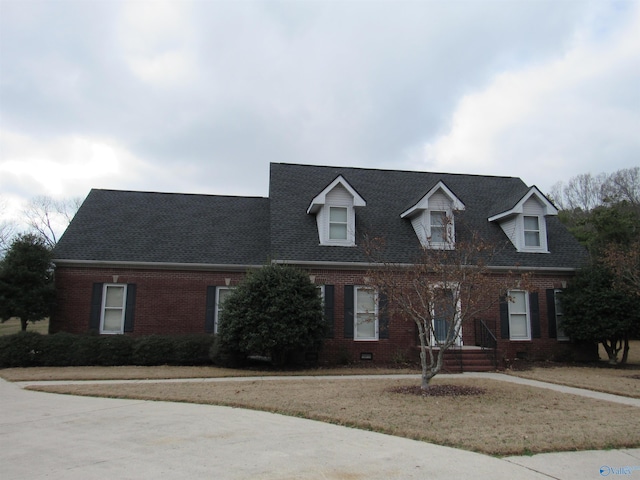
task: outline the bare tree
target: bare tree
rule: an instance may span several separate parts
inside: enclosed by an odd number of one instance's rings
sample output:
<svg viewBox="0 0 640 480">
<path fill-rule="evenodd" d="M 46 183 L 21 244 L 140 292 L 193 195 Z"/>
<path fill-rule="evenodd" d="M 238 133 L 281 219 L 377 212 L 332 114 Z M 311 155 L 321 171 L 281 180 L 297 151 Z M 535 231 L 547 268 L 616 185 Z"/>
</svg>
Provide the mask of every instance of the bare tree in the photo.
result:
<svg viewBox="0 0 640 480">
<path fill-rule="evenodd" d="M 608 176 L 602 187 L 604 198 L 613 203 L 623 201 L 628 202 L 636 207 L 640 206 L 640 167 L 633 167 L 635 168 L 622 169 L 615 172 Z"/>
<path fill-rule="evenodd" d="M 581 174 L 571 178 L 563 190 L 566 207 L 573 210 L 578 209 L 587 212 L 603 203 L 602 187 L 606 179 L 606 174 L 601 174 L 594 176 L 590 173 L 585 174 Z"/>
<path fill-rule="evenodd" d="M 54 247 L 58 240 L 60 234 L 68 225 L 79 208 L 81 203 L 81 199 L 76 197 L 59 200 L 55 200 L 49 196 L 37 196 L 30 201 L 24 212 L 28 224 L 33 232 L 43 237 L 50 247 Z"/>
<path fill-rule="evenodd" d="M 386 295 L 389 312 L 393 318 L 411 321 L 417 324 L 422 374 L 421 389 L 428 390 L 430 380 L 442 370 L 445 350 L 460 341 L 462 325 L 468 323 L 496 305 L 509 290 L 519 285 L 523 287 L 527 277 L 522 275 L 492 273 L 489 266 L 498 249 L 473 232 L 466 232 L 465 239 L 454 242 L 450 235 L 447 239 L 445 248 L 437 248 L 429 242 L 419 253 L 417 260 L 410 265 L 393 263 L 384 260 L 384 239 L 370 239 L 365 242 L 365 250 L 376 265 L 368 274 L 369 285 Z M 452 232 L 451 228 L 444 227 L 444 232 Z M 442 241 L 437 246 L 442 247 Z"/>
<path fill-rule="evenodd" d="M 16 227 L 15 222 L 3 218 L 7 211 L 7 205 L 5 200 L 0 197 L 0 258 L 2 258 L 6 253 L 10 246 L 12 238 L 13 238 L 16 232 Z"/>
</svg>

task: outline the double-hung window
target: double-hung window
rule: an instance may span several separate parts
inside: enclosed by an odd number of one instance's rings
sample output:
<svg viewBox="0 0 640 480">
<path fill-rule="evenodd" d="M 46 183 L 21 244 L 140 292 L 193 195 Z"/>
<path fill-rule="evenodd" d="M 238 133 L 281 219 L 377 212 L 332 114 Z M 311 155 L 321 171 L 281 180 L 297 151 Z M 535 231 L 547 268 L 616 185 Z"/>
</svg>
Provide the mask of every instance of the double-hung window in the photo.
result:
<svg viewBox="0 0 640 480">
<path fill-rule="evenodd" d="M 541 242 L 540 222 L 538 216 L 524 216 L 524 233 L 525 247 L 541 247 Z"/>
<path fill-rule="evenodd" d="M 331 206 L 329 209 L 329 240 L 335 240 L 346 241 L 348 238 L 348 211 L 347 207 L 337 207 Z"/>
<path fill-rule="evenodd" d="M 214 333 L 218 332 L 220 316 L 224 308 L 224 301 L 227 296 L 233 291 L 234 287 L 216 287 L 215 312 L 214 329 Z"/>
<path fill-rule="evenodd" d="M 556 289 L 554 292 L 555 314 L 556 326 L 556 336 L 557 340 L 561 341 L 565 341 L 570 340 L 569 336 L 564 332 L 563 326 L 563 322 L 564 316 L 561 302 L 560 298 L 562 294 L 562 290 Z"/>
<path fill-rule="evenodd" d="M 126 285 L 116 284 L 105 284 L 103 287 L 102 304 L 100 324 L 100 333 L 105 334 L 122 334 L 124 331 L 124 327 L 126 300 Z"/>
<path fill-rule="evenodd" d="M 511 340 L 530 340 L 531 338 L 528 298 L 527 292 L 518 290 L 514 291 L 510 291 L 509 294 L 510 299 L 508 308 L 509 312 L 509 334 Z"/>
<path fill-rule="evenodd" d="M 376 290 L 366 287 L 354 287 L 355 300 L 354 325 L 354 340 L 378 340 L 378 304 Z"/>
<path fill-rule="evenodd" d="M 446 232 L 447 226 L 447 212 L 443 211 L 429 211 L 430 221 L 430 242 L 433 244 L 444 244 L 447 240 L 447 236 Z"/>
</svg>

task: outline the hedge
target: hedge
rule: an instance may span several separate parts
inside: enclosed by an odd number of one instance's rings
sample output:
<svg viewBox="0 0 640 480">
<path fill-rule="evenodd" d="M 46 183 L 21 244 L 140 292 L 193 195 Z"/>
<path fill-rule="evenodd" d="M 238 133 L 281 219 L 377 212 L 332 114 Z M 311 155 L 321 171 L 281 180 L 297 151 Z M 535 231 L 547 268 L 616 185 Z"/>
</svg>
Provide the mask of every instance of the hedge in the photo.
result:
<svg viewBox="0 0 640 480">
<path fill-rule="evenodd" d="M 44 335 L 34 332 L 21 332 L 16 334 L 0 337 L 0 368 L 42 366 L 91 366 L 142 365 L 201 365 L 211 363 L 209 352 L 214 341 L 214 336 L 202 334 L 167 336 L 156 335 L 135 337 L 124 335 L 99 336 L 95 335 L 74 335 L 66 333 L 58 333 L 51 335 Z"/>
</svg>

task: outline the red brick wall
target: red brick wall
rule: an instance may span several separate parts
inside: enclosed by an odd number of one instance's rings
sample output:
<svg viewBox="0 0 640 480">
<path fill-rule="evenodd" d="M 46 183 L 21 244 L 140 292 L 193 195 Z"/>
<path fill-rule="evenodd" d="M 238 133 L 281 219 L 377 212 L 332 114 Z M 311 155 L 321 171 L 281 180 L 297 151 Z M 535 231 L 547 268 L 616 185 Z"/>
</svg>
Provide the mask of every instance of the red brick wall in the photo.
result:
<svg viewBox="0 0 640 480">
<path fill-rule="evenodd" d="M 205 333 L 206 290 L 208 286 L 225 286 L 227 278 L 232 286 L 238 283 L 245 274 L 237 272 L 220 272 L 110 268 L 59 267 L 56 271 L 57 307 L 50 323 L 51 334 L 60 331 L 86 334 L 89 330 L 92 288 L 94 283 L 135 283 L 137 288 L 134 335 Z M 389 338 L 376 341 L 356 341 L 344 337 L 344 285 L 365 285 L 366 272 L 355 270 L 338 270 L 316 269 L 308 272 L 315 277 L 316 285 L 334 285 L 334 338 L 326 340 L 318 361 L 323 364 L 334 364 L 348 361 L 359 362 L 363 352 L 373 354 L 373 363 L 387 363 L 403 360 L 416 360 L 418 356 L 416 326 L 411 322 L 393 316 L 389 323 Z M 560 357 L 575 352 L 570 342 L 559 342 L 554 338 L 549 338 L 546 299 L 545 291 L 549 288 L 560 288 L 569 277 L 537 275 L 530 280 L 530 290 L 539 291 L 539 301 L 541 338 L 518 342 L 500 338 L 500 326 L 499 309 L 497 303 L 481 317 L 493 328 L 499 343 L 501 357 L 508 361 L 521 357 L 536 359 Z M 470 322 L 463 325 L 463 341 L 465 345 L 475 345 L 475 325 Z"/>
</svg>

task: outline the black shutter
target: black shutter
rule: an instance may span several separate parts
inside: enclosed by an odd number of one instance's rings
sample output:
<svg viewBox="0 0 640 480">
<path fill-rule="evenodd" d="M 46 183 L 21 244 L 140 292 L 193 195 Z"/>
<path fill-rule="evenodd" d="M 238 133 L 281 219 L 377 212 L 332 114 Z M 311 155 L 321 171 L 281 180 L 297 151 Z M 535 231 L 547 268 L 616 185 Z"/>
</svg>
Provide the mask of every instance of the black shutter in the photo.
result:
<svg viewBox="0 0 640 480">
<path fill-rule="evenodd" d="M 89 331 L 99 332 L 100 326 L 101 311 L 102 303 L 103 283 L 94 283 L 92 290 L 91 305 L 89 325 Z"/>
<path fill-rule="evenodd" d="M 354 285 L 344 285 L 344 338 L 354 338 Z"/>
<path fill-rule="evenodd" d="M 215 329 L 215 310 L 216 286 L 208 286 L 206 293 L 205 323 L 205 333 L 214 333 Z"/>
<path fill-rule="evenodd" d="M 386 294 L 380 292 L 379 297 L 379 303 L 378 307 L 379 315 L 379 339 L 389 339 L 389 321 L 388 302 L 388 298 Z"/>
<path fill-rule="evenodd" d="M 509 327 L 509 313 L 508 300 L 506 296 L 502 296 L 500 299 L 499 309 L 500 311 L 500 324 L 501 328 L 500 330 L 501 334 L 501 338 L 505 339 L 509 339 L 510 334 Z"/>
<path fill-rule="evenodd" d="M 555 305 L 555 289 L 547 289 L 546 292 L 547 309 L 548 323 L 548 332 L 549 338 L 557 338 L 556 310 Z"/>
<path fill-rule="evenodd" d="M 134 328 L 135 307 L 136 299 L 136 293 L 137 291 L 136 284 L 127 284 L 126 302 L 125 309 L 124 332 L 132 332 Z"/>
<path fill-rule="evenodd" d="M 539 297 L 538 292 L 531 292 L 529 295 L 529 305 L 530 309 L 531 321 L 532 338 L 541 338 L 540 314 L 539 309 Z"/>
<path fill-rule="evenodd" d="M 324 319 L 327 326 L 326 338 L 334 338 L 335 333 L 334 316 L 334 285 L 324 285 Z"/>
</svg>

